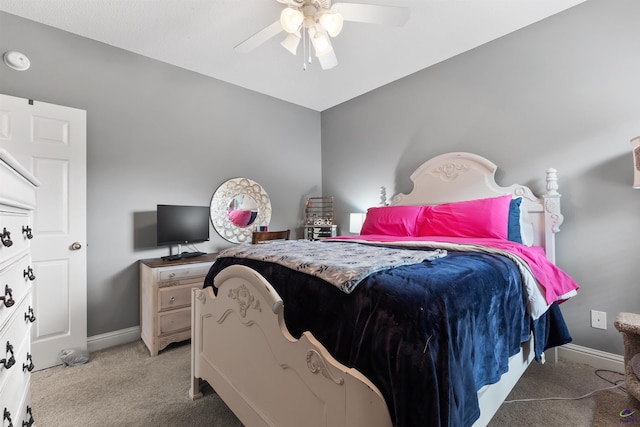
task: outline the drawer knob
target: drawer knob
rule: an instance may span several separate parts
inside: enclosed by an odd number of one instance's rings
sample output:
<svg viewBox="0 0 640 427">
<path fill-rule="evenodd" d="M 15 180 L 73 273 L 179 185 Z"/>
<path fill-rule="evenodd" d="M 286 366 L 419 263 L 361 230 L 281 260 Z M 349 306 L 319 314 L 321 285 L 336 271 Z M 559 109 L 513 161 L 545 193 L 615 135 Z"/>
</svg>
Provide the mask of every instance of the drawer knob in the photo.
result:
<svg viewBox="0 0 640 427">
<path fill-rule="evenodd" d="M 35 322 L 36 318 L 32 307 L 29 307 L 27 313 L 25 313 L 25 320 L 31 322 L 31 323 Z"/>
<path fill-rule="evenodd" d="M 22 232 L 28 239 L 32 239 L 33 238 L 32 229 L 28 225 L 26 226 L 22 226 Z"/>
<path fill-rule="evenodd" d="M 28 421 L 23 421 L 23 427 L 30 427 L 34 424 L 34 420 L 32 415 L 32 411 L 31 407 L 27 405 L 27 407 L 26 412 L 29 418 Z"/>
<path fill-rule="evenodd" d="M 24 363 L 23 364 L 23 373 L 24 371 L 28 371 L 30 372 L 34 369 L 34 365 L 32 359 L 32 355 L 29 353 L 27 353 L 27 362 L 29 362 L 29 364 L 28 365 Z"/>
<path fill-rule="evenodd" d="M 3 364 L 5 369 L 9 369 L 15 364 L 15 360 L 13 348 L 13 347 L 8 340 L 7 342 L 6 349 L 6 353 L 10 353 L 10 358 L 0 359 L 0 364 Z"/>
<path fill-rule="evenodd" d="M 32 267 L 29 266 L 27 270 L 23 270 L 23 277 L 26 277 L 31 281 L 35 280 L 35 274 L 34 276 Z"/>
<path fill-rule="evenodd" d="M 5 285 L 5 294 L 4 296 L 0 296 L 0 301 L 2 301 L 4 305 L 8 308 L 14 305 L 15 301 L 12 297 L 12 289 L 7 285 Z"/>
<path fill-rule="evenodd" d="M 6 407 L 5 409 L 4 407 L 3 421 L 6 420 L 7 420 L 9 424 L 8 425 L 7 427 L 13 427 L 12 421 L 11 418 L 11 414 Z"/>
<path fill-rule="evenodd" d="M 175 296 L 172 296 L 169 301 L 170 304 L 173 304 L 175 301 Z"/>
<path fill-rule="evenodd" d="M 10 238 L 10 234 L 11 234 L 4 226 L 2 234 L 0 235 L 0 239 L 5 247 L 9 247 L 12 246 L 13 243 L 11 239 Z"/>
</svg>

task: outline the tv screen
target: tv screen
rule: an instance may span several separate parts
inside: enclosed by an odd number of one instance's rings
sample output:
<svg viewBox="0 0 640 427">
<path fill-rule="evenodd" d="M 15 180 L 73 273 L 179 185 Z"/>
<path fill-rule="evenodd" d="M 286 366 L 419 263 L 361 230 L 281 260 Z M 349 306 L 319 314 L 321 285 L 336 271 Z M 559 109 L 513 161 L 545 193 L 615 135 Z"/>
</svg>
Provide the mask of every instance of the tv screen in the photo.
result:
<svg viewBox="0 0 640 427">
<path fill-rule="evenodd" d="M 158 205 L 157 206 L 157 242 L 158 246 L 166 245 L 192 243 L 205 241 L 209 241 L 209 207 L 203 206 Z"/>
</svg>

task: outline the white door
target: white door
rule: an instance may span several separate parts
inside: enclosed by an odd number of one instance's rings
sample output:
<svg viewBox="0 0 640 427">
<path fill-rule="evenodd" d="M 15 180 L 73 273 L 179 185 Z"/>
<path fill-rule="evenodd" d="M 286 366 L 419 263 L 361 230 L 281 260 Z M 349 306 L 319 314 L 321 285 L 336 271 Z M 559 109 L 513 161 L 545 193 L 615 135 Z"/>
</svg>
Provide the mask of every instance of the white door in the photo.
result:
<svg viewBox="0 0 640 427">
<path fill-rule="evenodd" d="M 40 102 L 0 94 L 0 146 L 8 150 L 24 167 L 32 172 L 42 184 L 37 190 L 37 202 L 33 228 L 32 261 L 35 277 L 33 284 L 33 302 L 36 320 L 32 328 L 32 355 L 36 371 L 42 369 L 61 364 L 58 354 L 63 349 L 87 349 L 86 242 L 86 111 Z"/>
</svg>

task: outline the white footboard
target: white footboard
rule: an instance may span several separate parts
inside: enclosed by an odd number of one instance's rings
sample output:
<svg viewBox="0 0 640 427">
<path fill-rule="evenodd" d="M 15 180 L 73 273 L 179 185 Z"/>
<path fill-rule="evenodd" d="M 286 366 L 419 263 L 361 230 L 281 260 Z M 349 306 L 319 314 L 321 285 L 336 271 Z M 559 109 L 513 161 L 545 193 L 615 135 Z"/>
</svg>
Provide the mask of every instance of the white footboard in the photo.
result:
<svg viewBox="0 0 640 427">
<path fill-rule="evenodd" d="M 310 333 L 306 333 L 298 340 L 292 337 L 284 322 L 282 300 L 269 283 L 255 271 L 244 266 L 234 265 L 225 269 L 215 279 L 218 295 L 214 295 L 212 288 L 192 291 L 192 382 L 190 394 L 193 399 L 199 398 L 201 380 L 207 381 L 242 422 L 247 426 L 297 427 L 301 426 L 348 427 L 390 427 L 392 423 L 384 399 L 377 388 L 362 374 L 337 362 Z"/>
</svg>

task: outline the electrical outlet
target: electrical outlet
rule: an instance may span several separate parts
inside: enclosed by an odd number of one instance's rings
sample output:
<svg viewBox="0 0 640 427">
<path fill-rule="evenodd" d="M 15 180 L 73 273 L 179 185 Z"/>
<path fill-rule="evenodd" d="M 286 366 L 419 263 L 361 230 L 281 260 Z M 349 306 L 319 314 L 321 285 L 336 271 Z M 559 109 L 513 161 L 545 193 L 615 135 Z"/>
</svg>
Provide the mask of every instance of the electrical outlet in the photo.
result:
<svg viewBox="0 0 640 427">
<path fill-rule="evenodd" d="M 601 329 L 607 329 L 606 322 L 606 312 L 591 310 L 591 327 Z"/>
</svg>

